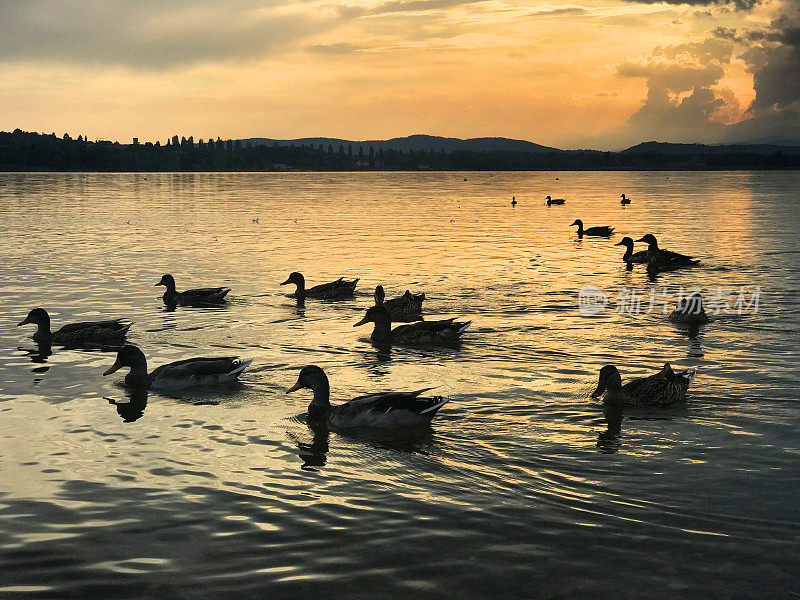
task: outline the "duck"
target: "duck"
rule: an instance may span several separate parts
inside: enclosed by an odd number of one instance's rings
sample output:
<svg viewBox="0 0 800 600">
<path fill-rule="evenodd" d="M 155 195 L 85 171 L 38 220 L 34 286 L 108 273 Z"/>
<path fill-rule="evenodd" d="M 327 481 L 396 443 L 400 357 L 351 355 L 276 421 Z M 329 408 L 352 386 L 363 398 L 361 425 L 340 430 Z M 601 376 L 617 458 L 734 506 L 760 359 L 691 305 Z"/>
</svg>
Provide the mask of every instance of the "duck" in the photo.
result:
<svg viewBox="0 0 800 600">
<path fill-rule="evenodd" d="M 553 199 L 548 194 L 545 199 L 548 206 L 553 205 L 562 205 L 565 203 L 565 199 Z"/>
<path fill-rule="evenodd" d="M 517 205 L 517 200 L 516 202 L 515 196 L 512 196 L 512 200 L 511 203 L 512 207 Z"/>
<path fill-rule="evenodd" d="M 104 372 L 102 376 L 107 376 L 124 367 L 130 368 L 124 379 L 125 384 L 133 388 L 172 391 L 179 391 L 191 388 L 212 386 L 237 380 L 240 374 L 251 364 L 252 360 L 242 360 L 236 357 L 192 358 L 161 365 L 148 374 L 145 355 L 137 346 L 126 344 L 118 351 L 115 363 Z"/>
<path fill-rule="evenodd" d="M 177 305 L 187 306 L 207 304 L 217 304 L 225 302 L 225 297 L 231 290 L 225 287 L 191 289 L 181 292 L 176 292 L 176 285 L 174 277 L 170 274 L 165 274 L 155 286 L 165 286 L 166 290 L 162 297 L 165 304 L 174 306 Z"/>
<path fill-rule="evenodd" d="M 350 281 L 340 278 L 335 281 L 319 285 L 306 289 L 304 276 L 298 272 L 293 272 L 289 276 L 281 285 L 285 285 L 293 283 L 297 286 L 294 295 L 298 300 L 307 298 L 311 298 L 327 300 L 335 300 L 352 297 L 359 278 Z"/>
<path fill-rule="evenodd" d="M 118 345 L 123 343 L 131 324 L 125 324 L 119 319 L 90 322 L 80 322 L 65 325 L 56 331 L 51 331 L 51 320 L 46 310 L 42 308 L 34 308 L 28 314 L 18 325 L 35 324 L 39 327 L 32 337 L 35 342 L 45 345 L 81 346 L 88 345 Z"/>
<path fill-rule="evenodd" d="M 675 373 L 668 362 L 661 371 L 651 376 L 635 379 L 623 385 L 620 374 L 616 366 L 612 365 L 606 365 L 600 370 L 598 386 L 590 397 L 597 398 L 605 393 L 605 401 L 608 405 L 616 407 L 661 407 L 684 401 L 689 387 L 693 381 L 697 370 L 687 370 Z"/>
<path fill-rule="evenodd" d="M 595 226 L 584 229 L 582 220 L 577 219 L 570 225 L 573 226 L 578 225 L 577 233 L 580 238 L 584 235 L 590 236 L 609 237 L 613 234 L 614 227 L 604 226 Z"/>
<path fill-rule="evenodd" d="M 425 299 L 425 293 L 416 294 L 412 294 L 408 289 L 402 296 L 385 301 L 385 293 L 382 286 L 378 285 L 375 290 L 374 297 L 376 306 L 384 306 L 389 310 L 392 320 L 397 321 L 412 321 L 421 320 L 422 303 Z"/>
<path fill-rule="evenodd" d="M 631 203 L 631 199 L 626 197 L 627 196 L 623 193 L 621 196 L 621 199 L 620 204 L 624 206 L 624 205 L 628 205 Z"/>
<path fill-rule="evenodd" d="M 644 264 L 648 262 L 648 251 L 641 251 L 633 252 L 634 245 L 634 241 L 630 236 L 625 236 L 622 240 L 614 246 L 625 246 L 626 250 L 622 258 L 623 262 L 629 263 Z"/>
<path fill-rule="evenodd" d="M 308 408 L 309 425 L 327 426 L 337 429 L 343 429 L 357 427 L 368 427 L 383 428 L 420 426 L 429 425 L 435 415 L 449 400 L 440 396 L 422 397 L 421 394 L 434 388 L 427 388 L 415 391 L 396 392 L 392 391 L 375 393 L 358 397 L 337 406 L 331 405 L 329 380 L 323 369 L 315 365 L 310 365 L 302 368 L 295 384 L 287 390 L 287 394 L 305 388 L 313 390 L 313 398 Z"/>
<path fill-rule="evenodd" d="M 655 271 L 665 271 L 674 270 L 683 267 L 694 266 L 698 265 L 700 261 L 689 256 L 666 250 L 660 249 L 654 234 L 647 234 L 635 242 L 643 242 L 648 244 L 648 269 Z"/>
<path fill-rule="evenodd" d="M 704 309 L 700 292 L 696 292 L 687 297 L 680 298 L 677 306 L 668 317 L 672 322 L 691 325 L 701 325 L 709 322 L 710 320 Z"/>
<path fill-rule="evenodd" d="M 385 306 L 373 306 L 367 310 L 363 319 L 354 324 L 354 328 L 370 322 L 374 323 L 374 328 L 370 339 L 377 344 L 424 345 L 454 345 L 459 343 L 461 336 L 470 325 L 472 321 L 462 322 L 457 322 L 453 318 L 435 321 L 423 321 L 391 328 L 392 319 L 391 314 Z"/>
</svg>

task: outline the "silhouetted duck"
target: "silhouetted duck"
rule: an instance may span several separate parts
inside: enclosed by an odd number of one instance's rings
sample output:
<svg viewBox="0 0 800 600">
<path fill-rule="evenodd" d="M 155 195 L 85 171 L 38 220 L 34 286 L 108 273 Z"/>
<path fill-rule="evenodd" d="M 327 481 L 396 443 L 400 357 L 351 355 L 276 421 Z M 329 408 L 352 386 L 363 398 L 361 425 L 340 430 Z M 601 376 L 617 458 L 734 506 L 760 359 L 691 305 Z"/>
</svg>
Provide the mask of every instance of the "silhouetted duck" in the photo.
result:
<svg viewBox="0 0 800 600">
<path fill-rule="evenodd" d="M 450 319 L 435 321 L 423 321 L 416 323 L 398 326 L 392 330 L 391 325 L 392 321 L 390 312 L 383 306 L 375 306 L 368 309 L 363 319 L 353 326 L 356 327 L 370 322 L 374 323 L 374 328 L 370 339 L 377 344 L 424 345 L 453 345 L 458 343 L 460 337 L 472 322 L 458 322 Z"/>
<path fill-rule="evenodd" d="M 613 235 L 614 227 L 604 226 L 595 226 L 584 229 L 582 220 L 577 219 L 570 225 L 573 226 L 578 225 L 577 233 L 580 238 L 584 235 L 590 236 L 607 237 Z"/>
<path fill-rule="evenodd" d="M 648 244 L 648 270 L 667 271 L 683 267 L 694 266 L 701 262 L 693 257 L 661 249 L 658 246 L 657 240 L 653 234 L 647 234 L 641 238 L 636 242 L 643 242 Z"/>
<path fill-rule="evenodd" d="M 565 199 L 556 199 L 550 198 L 552 197 L 548 195 L 545 199 L 548 206 L 555 205 L 562 205 L 565 203 Z"/>
<path fill-rule="evenodd" d="M 687 370 L 675 373 L 667 362 L 659 373 L 647 377 L 635 379 L 623 385 L 618 369 L 612 365 L 606 365 L 600 371 L 598 387 L 591 395 L 595 399 L 605 393 L 605 402 L 612 406 L 626 407 L 665 406 L 685 400 L 688 388 L 696 375 L 696 370 Z"/>
<path fill-rule="evenodd" d="M 287 390 L 287 394 L 303 388 L 312 389 L 313 399 L 308 408 L 308 417 L 311 425 L 328 425 L 334 428 L 369 427 L 379 427 L 383 428 L 428 425 L 436 413 L 448 400 L 440 396 L 420 398 L 420 394 L 432 388 L 408 392 L 383 392 L 361 396 L 337 406 L 331 406 L 329 381 L 323 370 L 318 366 L 310 365 L 301 370 L 296 384 Z"/>
<path fill-rule="evenodd" d="M 51 322 L 48 313 L 43 308 L 35 308 L 29 312 L 26 318 L 19 322 L 18 326 L 35 323 L 38 327 L 33 336 L 34 341 L 41 344 L 48 345 L 52 344 L 67 346 L 98 345 L 118 345 L 123 343 L 131 324 L 125 324 L 119 319 L 90 322 L 82 322 L 65 325 L 55 332 L 51 332 Z"/>
<path fill-rule="evenodd" d="M 425 294 L 412 294 L 408 289 L 402 296 L 389 300 L 385 300 L 385 293 L 382 286 L 378 285 L 375 290 L 374 297 L 376 306 L 385 306 L 390 313 L 393 321 L 410 321 L 421 320 L 422 303 L 425 299 Z"/>
<path fill-rule="evenodd" d="M 297 286 L 294 295 L 297 299 L 311 298 L 327 300 L 334 300 L 352 297 L 356 286 L 359 279 L 348 281 L 341 278 L 333 282 L 322 284 L 306 289 L 304 276 L 298 272 L 293 272 L 281 285 L 285 285 L 293 283 Z"/>
<path fill-rule="evenodd" d="M 622 258 L 623 262 L 630 263 L 643 264 L 648 262 L 648 251 L 641 251 L 633 252 L 634 242 L 631 237 L 626 236 L 614 246 L 623 246 L 627 248 Z"/>
<path fill-rule="evenodd" d="M 217 304 L 225 301 L 225 296 L 230 292 L 230 288 L 221 287 L 192 289 L 181 292 L 176 292 L 176 285 L 174 277 L 169 274 L 165 274 L 155 286 L 165 286 L 166 290 L 162 297 L 165 304 L 174 306 L 177 305 L 187 306 L 209 304 Z"/>
<path fill-rule="evenodd" d="M 236 357 L 192 358 L 161 365 L 148 374 L 145 355 L 137 346 L 125 345 L 118 352 L 115 363 L 102 374 L 106 377 L 123 367 L 129 367 L 130 371 L 124 378 L 125 383 L 133 388 L 156 389 L 175 391 L 196 387 L 211 386 L 236 380 L 253 360 L 241 360 Z"/>
<path fill-rule="evenodd" d="M 631 199 L 626 197 L 627 196 L 623 193 L 621 196 L 621 199 L 620 204 L 624 206 L 624 205 L 628 205 L 631 203 Z"/>
<path fill-rule="evenodd" d="M 702 301 L 702 296 L 698 291 L 691 295 L 680 299 L 677 306 L 670 315 L 669 318 L 673 322 L 692 325 L 698 325 L 708 323 L 710 319 L 705 312 Z"/>
<path fill-rule="evenodd" d="M 511 203 L 512 207 L 517 205 L 517 200 L 516 202 L 515 196 L 512 196 L 512 201 Z"/>
</svg>

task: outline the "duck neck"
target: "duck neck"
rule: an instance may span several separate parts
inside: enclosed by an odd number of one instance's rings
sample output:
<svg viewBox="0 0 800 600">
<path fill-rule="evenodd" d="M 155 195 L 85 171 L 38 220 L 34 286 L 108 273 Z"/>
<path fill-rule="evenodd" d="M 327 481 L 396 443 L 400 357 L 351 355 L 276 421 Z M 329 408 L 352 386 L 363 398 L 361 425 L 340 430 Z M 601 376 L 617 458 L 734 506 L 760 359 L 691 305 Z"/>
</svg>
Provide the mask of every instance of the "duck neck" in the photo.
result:
<svg viewBox="0 0 800 600">
<path fill-rule="evenodd" d="M 578 223 L 578 227 L 577 234 L 578 236 L 582 236 L 584 232 L 584 228 L 582 223 Z"/>
<path fill-rule="evenodd" d="M 304 299 L 306 295 L 306 291 L 305 282 L 304 278 L 294 280 L 296 287 L 295 297 L 299 299 Z"/>
<path fill-rule="evenodd" d="M 330 409 L 330 387 L 327 378 L 314 383 L 313 392 L 313 398 L 311 403 L 309 406 L 309 412 L 313 410 L 317 411 Z"/>
<path fill-rule="evenodd" d="M 621 377 L 619 373 L 616 372 L 610 375 L 606 383 L 606 399 L 611 405 L 620 403 L 624 394 L 622 387 Z"/>
<path fill-rule="evenodd" d="M 387 318 L 388 319 L 382 319 L 374 322 L 374 328 L 371 337 L 372 341 L 379 342 L 387 342 L 391 341 L 391 320 Z"/>
<path fill-rule="evenodd" d="M 146 360 L 142 357 L 141 359 L 134 362 L 130 367 L 130 371 L 125 378 L 125 382 L 130 386 L 134 388 L 148 388 L 151 383 L 151 379 L 148 374 Z"/>
<path fill-rule="evenodd" d="M 50 319 L 47 315 L 46 317 L 37 322 L 37 330 L 33 337 L 37 341 L 47 341 L 51 339 L 51 330 Z"/>
<path fill-rule="evenodd" d="M 626 262 L 630 262 L 633 252 L 632 246 L 626 246 L 626 250 L 623 256 L 623 261 Z"/>
</svg>

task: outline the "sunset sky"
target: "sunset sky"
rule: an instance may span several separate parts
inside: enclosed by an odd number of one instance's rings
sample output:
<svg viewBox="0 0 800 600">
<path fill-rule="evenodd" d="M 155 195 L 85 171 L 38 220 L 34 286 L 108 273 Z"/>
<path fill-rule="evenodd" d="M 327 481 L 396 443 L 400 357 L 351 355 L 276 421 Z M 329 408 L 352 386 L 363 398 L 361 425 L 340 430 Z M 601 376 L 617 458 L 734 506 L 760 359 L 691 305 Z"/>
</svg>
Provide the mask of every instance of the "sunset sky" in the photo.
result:
<svg viewBox="0 0 800 600">
<path fill-rule="evenodd" d="M 560 147 L 617 148 L 648 140 L 715 142 L 763 140 L 777 137 L 800 138 L 800 0 L 718 2 L 698 0 L 692 3 L 580 0 L 567 4 L 510 0 L 256 0 L 226 3 L 197 0 L 131 2 L 114 0 L 78 1 L 0 1 L 0 129 L 85 134 L 91 139 L 164 141 L 174 134 L 206 138 L 330 136 L 351 139 L 377 139 L 420 133 L 458 137 L 505 136 Z"/>
</svg>

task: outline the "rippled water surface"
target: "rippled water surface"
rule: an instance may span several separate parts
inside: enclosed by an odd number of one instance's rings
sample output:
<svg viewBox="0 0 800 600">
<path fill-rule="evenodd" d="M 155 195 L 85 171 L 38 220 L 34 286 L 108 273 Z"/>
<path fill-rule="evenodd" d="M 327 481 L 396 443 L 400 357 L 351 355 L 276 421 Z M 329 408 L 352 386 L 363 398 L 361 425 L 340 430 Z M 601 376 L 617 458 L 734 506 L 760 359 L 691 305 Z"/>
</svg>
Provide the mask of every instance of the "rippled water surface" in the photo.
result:
<svg viewBox="0 0 800 600">
<path fill-rule="evenodd" d="M 800 177 L 796 172 L 738 173 L 0 174 L 0 457 L 0 596 L 55 598 L 297 598 L 301 597 L 462 598 L 792 598 L 800 596 L 800 355 Z M 119 316 L 134 322 L 128 339 L 145 350 L 151 367 L 184 357 L 235 354 L 255 360 L 237 388 L 137 397 L 118 385 L 123 373 L 101 377 L 114 358 L 110 353 L 59 349 L 43 356 L 19 322 L 35 305 L 49 309 L 55 327 L 77 320 Z M 310 399 L 306 391 L 285 395 L 305 364 L 320 364 L 330 377 L 335 402 L 369 391 L 435 386 L 450 399 L 428 430 L 387 434 L 311 432 L 302 416 Z M 367 326 L 354 330 L 379 282 L 391 297 L 407 289 L 426 292 L 426 318 L 458 316 L 474 320 L 459 349 L 379 351 L 369 343 Z M 688 403 L 667 409 L 627 411 L 619 418 L 588 397 L 602 365 L 616 363 L 625 379 L 652 373 L 665 363 L 699 369 Z M 664 247 L 701 257 L 701 266 L 649 279 L 641 266 L 626 272 L 615 240 L 654 232 Z M 179 289 L 223 284 L 234 289 L 225 308 L 166 310 L 154 285 L 166 271 L 175 275 Z M 361 278 L 355 300 L 297 304 L 279 284 L 293 270 L 302 271 L 311 285 L 343 276 Z M 662 313 L 682 289 L 699 288 L 723 310 L 696 336 L 671 324 Z M 587 284 L 607 292 L 610 306 L 595 317 L 580 315 L 577 291 Z M 575 237 L 574 219 L 618 227 L 613 240 Z M 643 297 L 639 315 L 624 302 L 633 292 Z M 543 206 L 546 194 L 566 198 L 565 206 Z M 629 208 L 618 205 L 622 191 L 634 199 Z M 750 306 L 734 309 L 740 289 Z"/>
</svg>

